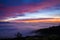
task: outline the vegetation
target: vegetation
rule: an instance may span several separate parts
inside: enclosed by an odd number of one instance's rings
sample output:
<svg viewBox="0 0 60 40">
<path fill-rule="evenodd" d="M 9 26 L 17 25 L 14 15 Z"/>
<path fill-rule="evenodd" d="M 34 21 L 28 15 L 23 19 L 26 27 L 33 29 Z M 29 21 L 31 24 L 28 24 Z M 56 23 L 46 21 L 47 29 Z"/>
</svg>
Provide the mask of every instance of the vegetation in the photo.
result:
<svg viewBox="0 0 60 40">
<path fill-rule="evenodd" d="M 22 34 L 18 32 L 16 36 L 16 38 L 12 38 L 4 39 L 0 39 L 1 40 L 60 40 L 60 26 L 53 26 L 51 27 L 42 29 L 36 30 L 35 29 L 34 33 L 38 34 L 33 36 L 22 37 Z"/>
</svg>

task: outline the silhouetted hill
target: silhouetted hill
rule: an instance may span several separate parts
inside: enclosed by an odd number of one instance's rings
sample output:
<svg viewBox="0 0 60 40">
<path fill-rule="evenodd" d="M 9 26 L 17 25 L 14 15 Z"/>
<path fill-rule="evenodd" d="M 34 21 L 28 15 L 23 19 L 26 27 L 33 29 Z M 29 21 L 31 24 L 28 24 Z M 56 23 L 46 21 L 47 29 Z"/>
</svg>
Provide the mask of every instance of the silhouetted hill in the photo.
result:
<svg viewBox="0 0 60 40">
<path fill-rule="evenodd" d="M 52 26 L 52 27 L 41 29 L 35 31 L 36 34 L 37 32 L 40 36 L 40 34 L 43 35 L 48 35 L 53 34 L 60 35 L 60 26 Z"/>
<path fill-rule="evenodd" d="M 29 36 L 23 37 L 21 33 L 17 32 L 19 33 L 17 33 L 15 38 L 11 38 L 1 39 L 0 40 L 60 40 L 60 26 L 53 26 L 51 27 L 42 29 L 36 30 L 35 29 L 35 33 L 39 34 L 37 35 Z M 41 36 L 39 36 L 40 34 Z M 41 35 L 41 34 L 42 34 L 43 35 Z"/>
</svg>

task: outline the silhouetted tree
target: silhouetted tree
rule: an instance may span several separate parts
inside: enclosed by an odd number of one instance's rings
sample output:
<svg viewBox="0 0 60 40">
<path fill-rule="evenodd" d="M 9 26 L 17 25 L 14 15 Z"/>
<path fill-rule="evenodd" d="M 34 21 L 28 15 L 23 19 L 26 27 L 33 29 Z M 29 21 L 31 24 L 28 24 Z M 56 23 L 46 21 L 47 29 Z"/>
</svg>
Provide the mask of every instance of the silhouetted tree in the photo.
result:
<svg viewBox="0 0 60 40">
<path fill-rule="evenodd" d="M 16 36 L 18 40 L 22 40 L 22 35 L 19 31 L 16 35 Z"/>
</svg>

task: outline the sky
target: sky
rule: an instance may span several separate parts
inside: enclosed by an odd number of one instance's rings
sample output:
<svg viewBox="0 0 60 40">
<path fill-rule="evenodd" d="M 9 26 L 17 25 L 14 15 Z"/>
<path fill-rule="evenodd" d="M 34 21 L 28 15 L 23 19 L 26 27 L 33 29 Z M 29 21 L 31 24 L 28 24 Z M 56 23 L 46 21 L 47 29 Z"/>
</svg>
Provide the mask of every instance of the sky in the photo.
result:
<svg viewBox="0 0 60 40">
<path fill-rule="evenodd" d="M 6 34 L 9 33 L 8 35 L 12 35 L 8 31 L 4 31 L 4 30 L 9 30 L 13 35 L 15 32 L 20 31 L 18 30 L 20 28 L 21 29 L 21 28 L 26 30 L 28 30 L 29 27 L 29 30 L 35 29 L 34 30 L 42 27 L 43 28 L 50 26 L 50 25 L 59 25 L 60 24 L 60 0 L 0 0 L 0 34 L 2 34 L 1 37 L 5 32 Z M 35 25 L 36 27 L 30 25 L 34 25 L 34 24 L 42 24 L 42 25 L 40 25 L 40 27 L 39 27 L 39 25 Z M 14 30 L 14 32 L 11 31 L 11 30 Z M 6 24 L 6 22 L 10 22 Z M 45 25 L 43 26 L 43 24 Z M 15 27 L 14 25 L 16 25 Z M 3 28 L 1 29 L 1 27 Z M 1 30 L 3 30 L 2 32 Z M 18 24 L 19 24 L 19 27 Z M 5 25 L 3 26 L 3 25 Z M 4 27 L 4 26 L 6 26 Z M 26 26 L 28 26 L 26 27 Z M 16 29 L 16 28 L 18 28 Z M 16 23 L 16 24 L 15 24 Z M 28 24 L 28 25 L 27 24 Z M 23 26 L 22 25 L 23 25 Z M 9 26 L 9 27 L 8 26 Z M 21 27 L 22 26 L 22 27 Z M 30 27 L 31 26 L 31 27 Z M 45 27 L 44 27 L 45 26 Z M 22 27 L 23 27 L 23 28 Z M 10 29 L 9 29 L 10 28 Z M 12 29 L 11 28 L 12 28 Z M 23 31 L 24 32 L 24 31 Z M 6 35 L 5 36 L 6 36 Z"/>
<path fill-rule="evenodd" d="M 25 19 L 32 19 L 45 18 L 60 18 L 60 0 L 0 0 L 0 7 L 1 5 L 0 10 L 1 10 L 0 15 L 0 21 L 3 20 L 7 20 L 8 21 L 12 20 Z M 12 19 L 11 20 L 11 18 L 12 18 Z"/>
</svg>

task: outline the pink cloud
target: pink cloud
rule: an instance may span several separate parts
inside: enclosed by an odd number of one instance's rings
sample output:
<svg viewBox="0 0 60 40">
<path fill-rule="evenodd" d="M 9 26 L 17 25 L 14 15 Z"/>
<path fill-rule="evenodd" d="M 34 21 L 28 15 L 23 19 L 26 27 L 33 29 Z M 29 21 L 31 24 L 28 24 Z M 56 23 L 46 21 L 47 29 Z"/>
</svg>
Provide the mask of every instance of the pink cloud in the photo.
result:
<svg viewBox="0 0 60 40">
<path fill-rule="evenodd" d="M 60 3 L 60 0 L 47 0 L 49 1 L 38 3 L 40 4 L 35 5 L 31 4 L 32 5 L 28 5 L 18 6 L 13 6 L 7 7 L 3 9 L 0 10 L 3 10 L 4 14 L 4 16 L 8 16 L 7 17 L 11 16 L 15 16 L 16 14 L 14 13 L 22 14 L 20 13 L 29 12 L 34 12 L 38 10 L 46 9 L 54 6 Z"/>
<path fill-rule="evenodd" d="M 60 1 L 58 0 L 50 0 L 50 2 L 46 1 L 48 2 L 44 2 L 40 3 L 39 4 L 34 6 L 32 3 L 32 5 L 28 5 L 18 6 L 9 7 L 5 8 L 5 11 L 10 12 L 8 13 L 13 12 L 22 13 L 26 12 L 30 12 L 35 11 L 41 9 L 45 9 L 47 7 L 51 7 L 59 3 Z"/>
</svg>

